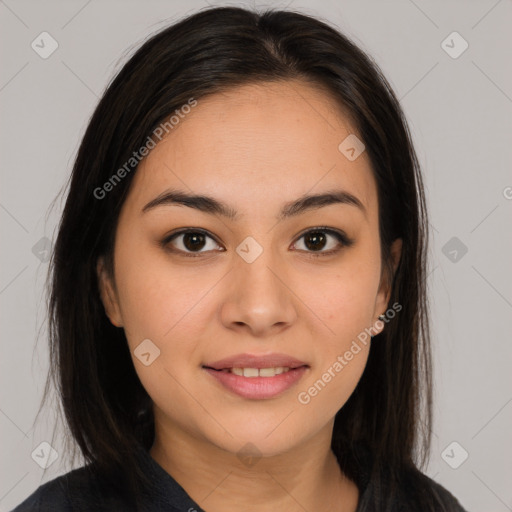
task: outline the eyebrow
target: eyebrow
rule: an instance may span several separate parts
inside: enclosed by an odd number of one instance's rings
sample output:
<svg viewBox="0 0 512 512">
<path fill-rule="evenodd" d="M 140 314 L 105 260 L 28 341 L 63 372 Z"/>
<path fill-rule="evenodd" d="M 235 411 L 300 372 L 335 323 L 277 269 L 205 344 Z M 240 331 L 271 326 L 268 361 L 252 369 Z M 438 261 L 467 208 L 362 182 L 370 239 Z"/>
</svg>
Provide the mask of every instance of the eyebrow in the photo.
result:
<svg viewBox="0 0 512 512">
<path fill-rule="evenodd" d="M 209 196 L 192 194 L 179 190 L 167 190 L 146 204 L 142 209 L 142 214 L 161 206 L 170 205 L 180 205 L 199 210 L 199 211 L 213 215 L 219 215 L 234 221 L 238 220 L 241 216 L 236 210 L 219 200 Z M 355 195 L 343 190 L 331 190 L 315 195 L 304 195 L 294 201 L 286 203 L 276 218 L 279 221 L 302 214 L 308 211 L 335 204 L 343 204 L 353 206 L 357 208 L 366 216 L 367 212 L 362 202 Z"/>
</svg>

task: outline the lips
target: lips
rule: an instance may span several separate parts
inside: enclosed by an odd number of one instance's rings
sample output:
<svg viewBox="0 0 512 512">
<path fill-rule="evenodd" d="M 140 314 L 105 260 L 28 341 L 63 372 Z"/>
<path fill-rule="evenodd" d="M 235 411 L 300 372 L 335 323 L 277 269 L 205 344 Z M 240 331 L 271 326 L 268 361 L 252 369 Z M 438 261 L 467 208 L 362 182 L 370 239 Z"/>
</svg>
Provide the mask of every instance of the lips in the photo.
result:
<svg viewBox="0 0 512 512">
<path fill-rule="evenodd" d="M 243 398 L 257 400 L 275 398 L 297 384 L 309 370 L 309 364 L 285 354 L 272 353 L 267 355 L 240 354 L 203 365 L 203 370 L 213 377 L 223 388 Z"/>
<path fill-rule="evenodd" d="M 295 369 L 301 367 L 310 367 L 307 363 L 304 362 L 285 354 L 275 353 L 263 355 L 246 354 L 239 354 L 210 363 L 204 364 L 202 367 L 220 371 L 220 370 L 236 368 L 255 368 L 257 369 L 268 368 L 287 367 L 291 369 Z"/>
<path fill-rule="evenodd" d="M 309 370 L 305 365 L 271 377 L 247 377 L 234 374 L 229 369 L 219 370 L 214 370 L 210 368 L 202 369 L 213 378 L 212 382 L 215 381 L 221 385 L 221 389 L 229 391 L 230 393 L 246 399 L 259 400 L 276 398 L 297 384 L 306 374 Z"/>
</svg>

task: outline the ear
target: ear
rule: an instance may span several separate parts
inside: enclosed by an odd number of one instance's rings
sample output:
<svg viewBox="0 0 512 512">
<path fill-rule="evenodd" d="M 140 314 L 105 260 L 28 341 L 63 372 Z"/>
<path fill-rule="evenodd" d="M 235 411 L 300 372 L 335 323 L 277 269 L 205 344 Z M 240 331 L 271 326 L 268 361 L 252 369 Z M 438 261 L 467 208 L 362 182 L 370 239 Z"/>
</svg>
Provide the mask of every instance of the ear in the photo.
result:
<svg viewBox="0 0 512 512">
<path fill-rule="evenodd" d="M 383 273 L 375 305 L 374 317 L 375 316 L 374 322 L 378 320 L 378 316 L 385 313 L 388 307 L 388 304 L 391 297 L 392 283 L 396 270 L 400 261 L 402 249 L 402 239 L 398 238 L 393 241 L 390 248 L 393 271 L 393 276 L 388 276 L 386 272 Z"/>
<path fill-rule="evenodd" d="M 98 283 L 101 299 L 105 309 L 106 314 L 114 326 L 119 327 L 123 326 L 117 295 L 111 279 L 106 270 L 103 257 L 99 257 L 97 265 L 97 271 Z"/>
</svg>

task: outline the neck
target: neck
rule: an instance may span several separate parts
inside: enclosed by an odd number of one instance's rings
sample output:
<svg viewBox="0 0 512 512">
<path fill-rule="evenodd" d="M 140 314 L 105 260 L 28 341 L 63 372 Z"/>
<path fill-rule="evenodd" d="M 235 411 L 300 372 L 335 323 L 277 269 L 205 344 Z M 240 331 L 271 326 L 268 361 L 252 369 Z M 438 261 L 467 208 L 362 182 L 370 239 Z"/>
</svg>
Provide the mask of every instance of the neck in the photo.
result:
<svg viewBox="0 0 512 512">
<path fill-rule="evenodd" d="M 150 451 L 152 458 L 179 483 L 196 503 L 209 512 L 229 512 L 243 510 L 249 512 L 276 510 L 284 512 L 303 512 L 307 510 L 335 510 L 339 512 L 356 512 L 359 492 L 356 485 L 342 473 L 335 455 L 330 448 L 332 425 L 328 425 L 321 433 L 290 452 L 266 457 L 243 458 L 174 427 L 156 428 L 155 441 Z"/>
</svg>

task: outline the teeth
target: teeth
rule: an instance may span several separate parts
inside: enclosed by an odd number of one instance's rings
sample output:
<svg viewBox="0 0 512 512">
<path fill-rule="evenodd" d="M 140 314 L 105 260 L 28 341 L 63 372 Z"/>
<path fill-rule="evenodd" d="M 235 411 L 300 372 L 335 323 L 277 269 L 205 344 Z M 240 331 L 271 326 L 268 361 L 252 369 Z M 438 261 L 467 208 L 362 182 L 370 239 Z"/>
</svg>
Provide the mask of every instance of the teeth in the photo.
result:
<svg viewBox="0 0 512 512">
<path fill-rule="evenodd" d="M 252 378 L 253 377 L 272 377 L 288 371 L 291 369 L 288 367 L 273 367 L 271 368 L 263 368 L 259 369 L 255 368 L 231 368 L 231 372 L 236 375 L 241 376 Z"/>
</svg>

